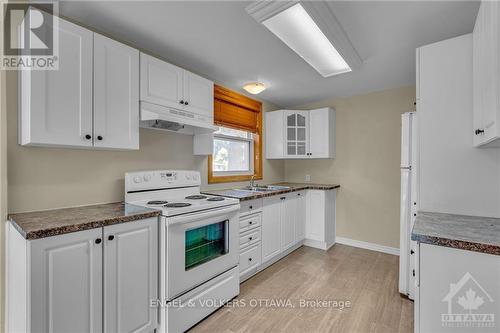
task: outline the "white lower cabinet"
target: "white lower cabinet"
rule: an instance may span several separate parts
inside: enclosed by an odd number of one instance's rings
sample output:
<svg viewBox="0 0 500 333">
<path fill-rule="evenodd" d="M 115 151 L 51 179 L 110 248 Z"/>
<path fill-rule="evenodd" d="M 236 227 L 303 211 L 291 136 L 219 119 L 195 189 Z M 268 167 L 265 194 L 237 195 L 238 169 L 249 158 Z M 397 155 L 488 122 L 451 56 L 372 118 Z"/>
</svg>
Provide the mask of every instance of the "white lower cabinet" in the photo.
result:
<svg viewBox="0 0 500 333">
<path fill-rule="evenodd" d="M 150 332 L 157 328 L 157 309 L 150 307 L 150 299 L 158 299 L 157 287 L 158 283 L 157 259 L 158 247 L 158 218 L 152 218 L 138 221 L 32 240 L 25 240 L 9 222 L 7 228 L 7 283 L 8 287 L 7 302 L 7 332 Z"/>
<path fill-rule="evenodd" d="M 498 303 L 500 296 L 500 256 L 446 247 L 420 243 L 418 253 L 417 288 L 415 302 L 415 332 L 454 332 L 458 331 L 469 332 L 498 332 L 498 319 L 500 315 L 500 307 Z"/>
<path fill-rule="evenodd" d="M 307 190 L 306 215 L 306 226 L 305 245 L 326 250 L 330 248 L 335 242 L 335 238 L 336 232 L 335 228 L 336 212 L 336 190 Z"/>
<path fill-rule="evenodd" d="M 152 332 L 157 326 L 157 308 L 151 307 L 151 300 L 158 299 L 158 223 L 156 218 L 146 221 L 126 223 L 104 227 L 104 287 L 104 332 Z"/>
<path fill-rule="evenodd" d="M 281 250 L 281 206 L 282 202 L 279 196 L 272 196 L 274 197 L 265 198 L 263 203 L 262 224 L 262 261 L 265 262 L 271 260 L 275 256 L 279 254 Z"/>
<path fill-rule="evenodd" d="M 248 201 L 241 202 L 240 219 L 240 281 L 247 279 L 290 253 L 304 244 L 308 246 L 326 250 L 335 243 L 335 204 L 336 190 L 305 190 Z"/>
<path fill-rule="evenodd" d="M 29 307 L 31 314 L 31 332 L 102 332 L 102 274 L 103 270 L 102 261 L 103 248 L 102 243 L 96 245 L 96 240 L 102 238 L 102 228 L 95 229 L 29 241 L 31 266 L 27 270 L 31 272 L 30 281 L 31 299 Z"/>
</svg>

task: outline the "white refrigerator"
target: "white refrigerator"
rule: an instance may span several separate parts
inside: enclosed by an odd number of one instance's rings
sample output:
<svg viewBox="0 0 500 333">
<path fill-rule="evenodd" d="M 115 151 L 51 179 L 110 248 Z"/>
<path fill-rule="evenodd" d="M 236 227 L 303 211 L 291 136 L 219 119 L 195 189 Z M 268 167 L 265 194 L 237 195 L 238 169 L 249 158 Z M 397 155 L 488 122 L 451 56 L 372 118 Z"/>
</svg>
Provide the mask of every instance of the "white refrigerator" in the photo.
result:
<svg viewBox="0 0 500 333">
<path fill-rule="evenodd" d="M 411 231 L 413 227 L 418 208 L 418 198 L 417 167 L 418 147 L 417 116 L 415 112 L 406 112 L 402 116 L 401 162 L 400 227 L 399 288 L 400 293 L 406 295 L 411 299 L 414 299 L 415 291 L 416 257 L 417 243 L 411 240 Z"/>
</svg>

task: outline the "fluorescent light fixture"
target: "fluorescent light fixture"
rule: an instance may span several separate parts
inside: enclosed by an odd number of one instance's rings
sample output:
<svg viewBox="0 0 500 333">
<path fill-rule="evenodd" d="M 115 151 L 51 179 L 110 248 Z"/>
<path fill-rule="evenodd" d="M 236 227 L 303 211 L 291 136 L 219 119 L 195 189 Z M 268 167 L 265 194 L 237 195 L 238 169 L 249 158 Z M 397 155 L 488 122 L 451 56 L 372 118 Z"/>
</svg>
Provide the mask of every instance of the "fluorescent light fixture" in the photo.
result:
<svg viewBox="0 0 500 333">
<path fill-rule="evenodd" d="M 253 83 L 248 83 L 243 86 L 243 89 L 252 94 L 258 94 L 265 90 L 266 88 L 264 84 L 259 82 L 251 82 Z"/>
<path fill-rule="evenodd" d="M 300 3 L 298 3 L 263 21 L 264 25 L 324 77 L 327 77 L 351 71 L 350 67 Z"/>
</svg>

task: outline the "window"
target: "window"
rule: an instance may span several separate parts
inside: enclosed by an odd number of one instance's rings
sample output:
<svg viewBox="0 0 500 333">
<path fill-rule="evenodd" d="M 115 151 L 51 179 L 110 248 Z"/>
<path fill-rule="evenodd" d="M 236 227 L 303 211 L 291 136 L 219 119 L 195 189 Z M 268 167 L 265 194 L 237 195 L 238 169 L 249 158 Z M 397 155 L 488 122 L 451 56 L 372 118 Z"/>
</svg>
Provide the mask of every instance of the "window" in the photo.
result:
<svg viewBox="0 0 500 333">
<path fill-rule="evenodd" d="M 208 183 L 216 183 L 248 180 L 253 176 L 257 179 L 262 179 L 262 122 L 261 103 L 220 86 L 214 85 L 214 122 L 219 128 L 214 134 L 214 148 L 212 156 L 209 156 L 208 175 Z"/>
<path fill-rule="evenodd" d="M 214 133 L 214 148 L 212 162 L 212 169 L 214 174 L 219 175 L 253 175 L 253 136 L 251 132 L 233 129 L 225 127 L 219 127 L 218 131 Z"/>
</svg>

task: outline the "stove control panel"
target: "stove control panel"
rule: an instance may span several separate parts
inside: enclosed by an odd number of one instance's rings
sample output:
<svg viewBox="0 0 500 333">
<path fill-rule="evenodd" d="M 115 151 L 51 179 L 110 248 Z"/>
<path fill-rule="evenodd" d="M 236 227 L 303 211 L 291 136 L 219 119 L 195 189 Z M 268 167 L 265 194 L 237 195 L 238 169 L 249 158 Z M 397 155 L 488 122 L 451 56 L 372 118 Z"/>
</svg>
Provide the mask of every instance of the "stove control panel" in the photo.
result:
<svg viewBox="0 0 500 333">
<path fill-rule="evenodd" d="M 126 173 L 125 176 L 125 192 L 161 189 L 195 186 L 200 186 L 201 182 L 200 174 L 198 171 L 176 170 L 156 170 L 152 171 L 146 171 Z"/>
</svg>

